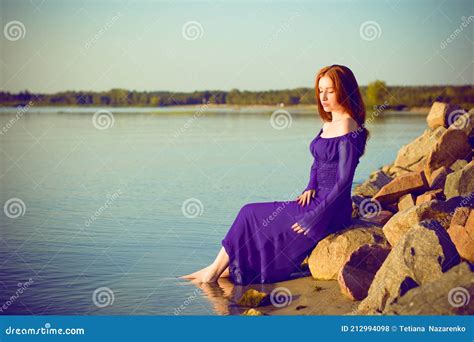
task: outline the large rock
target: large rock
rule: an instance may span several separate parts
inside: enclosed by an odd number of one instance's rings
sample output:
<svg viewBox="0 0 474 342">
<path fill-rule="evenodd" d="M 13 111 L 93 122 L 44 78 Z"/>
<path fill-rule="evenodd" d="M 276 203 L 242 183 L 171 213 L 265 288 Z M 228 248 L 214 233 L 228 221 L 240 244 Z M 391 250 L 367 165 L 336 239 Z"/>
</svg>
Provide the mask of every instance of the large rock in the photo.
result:
<svg viewBox="0 0 474 342">
<path fill-rule="evenodd" d="M 455 172 L 456 171 L 458 171 L 462 169 L 466 166 L 467 166 L 468 162 L 466 160 L 462 159 L 459 159 L 454 162 L 454 163 L 450 165 L 449 169 Z"/>
<path fill-rule="evenodd" d="M 440 278 L 443 272 L 460 262 L 459 256 L 445 229 L 436 220 L 424 220 L 409 230 L 392 250 L 376 274 L 368 292 L 368 296 L 359 304 L 358 309 L 359 314 L 373 314 L 383 312 L 385 308 L 412 288 L 434 281 Z"/>
<path fill-rule="evenodd" d="M 453 224 L 458 225 L 465 226 L 471 212 L 471 208 L 467 207 L 457 207 L 451 221 L 451 225 Z"/>
<path fill-rule="evenodd" d="M 438 127 L 433 131 L 429 129 L 426 129 L 423 134 L 408 144 L 401 147 L 394 162 L 393 167 L 403 169 L 414 171 L 414 167 L 422 162 L 434 147 L 436 145 L 437 141 L 446 130 L 444 127 Z"/>
<path fill-rule="evenodd" d="M 381 228 L 375 225 L 366 225 L 360 224 L 330 235 L 320 241 L 313 250 L 309 258 L 308 262 L 311 274 L 315 279 L 326 280 L 337 279 L 340 270 L 349 256 L 357 249 L 363 245 L 368 244 L 377 244 L 387 246 L 388 245 Z"/>
<path fill-rule="evenodd" d="M 353 300 L 361 300 L 366 297 L 370 286 L 376 273 L 390 252 L 390 248 L 386 246 L 371 244 L 367 244 L 362 246 L 353 252 L 339 272 L 338 279 L 339 286 L 342 294 Z"/>
<path fill-rule="evenodd" d="M 419 205 L 426 202 L 429 202 L 434 199 L 443 200 L 445 199 L 443 193 L 443 189 L 434 189 L 436 190 L 431 190 L 424 193 L 416 197 L 416 205 Z"/>
<path fill-rule="evenodd" d="M 442 166 L 431 173 L 430 177 L 427 179 L 428 183 L 430 189 L 443 189 L 445 185 L 446 178 L 449 172 L 448 173 L 448 168 Z"/>
<path fill-rule="evenodd" d="M 415 200 L 413 195 L 409 193 L 405 195 L 401 196 L 398 202 L 398 211 L 402 211 L 413 207 L 415 206 Z"/>
<path fill-rule="evenodd" d="M 472 205 L 472 200 L 467 200 L 461 197 L 455 197 L 447 201 L 433 200 L 429 202 L 426 202 L 403 211 L 399 211 L 398 213 L 391 217 L 389 221 L 383 226 L 383 232 L 390 245 L 395 246 L 402 237 L 413 226 L 426 219 L 436 219 L 447 230 L 449 227 L 451 219 L 457 207 L 464 206 L 468 206 Z"/>
<path fill-rule="evenodd" d="M 393 179 L 383 171 L 378 169 L 375 173 L 374 171 L 365 182 L 355 187 L 353 192 L 355 195 L 359 195 L 363 197 L 373 197 L 382 187 L 390 182 Z"/>
<path fill-rule="evenodd" d="M 460 256 L 464 259 L 474 263 L 474 210 L 470 210 L 470 214 L 465 221 L 463 220 L 464 212 L 469 208 L 458 208 L 454 216 L 450 226 L 448 230 L 448 234 L 455 245 Z M 462 220 L 464 222 L 462 225 Z"/>
<path fill-rule="evenodd" d="M 431 108 L 426 120 L 428 125 L 431 129 L 435 129 L 439 127 L 447 127 L 454 122 L 454 116 L 462 109 L 458 106 L 452 105 L 445 103 L 436 101 L 438 102 L 434 102 Z"/>
<path fill-rule="evenodd" d="M 409 291 L 385 309 L 383 314 L 396 315 L 474 315 L 474 298 L 471 298 L 474 293 L 474 274 L 467 263 L 463 262 L 444 273 L 435 281 L 430 282 Z"/>
<path fill-rule="evenodd" d="M 384 186 L 382 188 L 372 199 L 379 201 L 383 205 L 392 203 L 396 203 L 403 195 L 410 193 L 422 193 L 428 189 L 427 181 L 424 176 L 423 172 L 410 172 L 395 178 L 391 182 Z"/>
<path fill-rule="evenodd" d="M 474 133 L 474 107 L 469 112 L 461 111 L 453 111 L 448 119 L 448 122 L 450 125 L 448 129 L 459 129 L 463 131 L 468 136 L 472 136 Z"/>
<path fill-rule="evenodd" d="M 455 196 L 467 196 L 471 195 L 474 191 L 474 160 L 460 170 L 449 174 L 446 179 L 444 190 L 447 199 L 451 198 Z"/>
<path fill-rule="evenodd" d="M 430 153 L 428 154 L 424 169 L 424 172 L 427 179 L 431 180 L 432 176 L 431 176 L 434 171 L 443 166 L 448 167 L 453 164 L 456 160 L 461 159 L 471 160 L 472 156 L 470 143 L 469 144 L 467 135 L 461 130 L 453 129 L 449 129 L 443 133 Z"/>
</svg>

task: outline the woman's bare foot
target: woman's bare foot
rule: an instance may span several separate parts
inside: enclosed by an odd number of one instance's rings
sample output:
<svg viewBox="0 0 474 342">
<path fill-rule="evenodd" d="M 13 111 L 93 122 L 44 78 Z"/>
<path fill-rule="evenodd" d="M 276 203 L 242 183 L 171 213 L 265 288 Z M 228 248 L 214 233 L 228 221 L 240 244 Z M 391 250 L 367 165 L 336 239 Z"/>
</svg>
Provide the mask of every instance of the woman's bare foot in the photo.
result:
<svg viewBox="0 0 474 342">
<path fill-rule="evenodd" d="M 208 266 L 200 270 L 190 274 L 179 277 L 179 278 L 184 279 L 193 279 L 200 278 L 208 271 L 211 266 L 211 265 Z M 220 278 L 230 277 L 229 269 L 228 266 L 220 276 Z"/>
<path fill-rule="evenodd" d="M 194 279 L 198 277 L 201 277 L 203 274 L 205 272 L 212 266 L 210 265 L 200 270 L 190 274 L 179 277 L 179 278 L 184 279 Z"/>
<path fill-rule="evenodd" d="M 193 280 L 192 278 L 193 283 L 213 283 L 217 282 L 218 277 L 216 276 L 215 271 L 213 268 L 208 268 L 210 269 L 205 270 L 197 275 Z"/>
</svg>

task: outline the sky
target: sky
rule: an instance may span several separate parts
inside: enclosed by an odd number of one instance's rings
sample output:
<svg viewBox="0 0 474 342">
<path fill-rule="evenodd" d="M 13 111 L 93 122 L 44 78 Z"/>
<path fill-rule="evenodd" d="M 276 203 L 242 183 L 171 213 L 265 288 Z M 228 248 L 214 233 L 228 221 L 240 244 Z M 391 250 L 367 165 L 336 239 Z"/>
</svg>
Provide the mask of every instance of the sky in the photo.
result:
<svg viewBox="0 0 474 342">
<path fill-rule="evenodd" d="M 317 71 L 326 65 L 343 64 L 351 68 L 361 86 L 378 79 L 390 85 L 444 85 L 474 84 L 474 1 L 452 0 L 431 1 L 385 0 L 355 1 L 171 1 L 0 0 L 0 90 L 14 92 L 25 91 L 47 93 L 63 91 L 104 91 L 115 88 L 143 91 L 160 91 L 231 90 L 262 90 L 313 87 Z"/>
</svg>

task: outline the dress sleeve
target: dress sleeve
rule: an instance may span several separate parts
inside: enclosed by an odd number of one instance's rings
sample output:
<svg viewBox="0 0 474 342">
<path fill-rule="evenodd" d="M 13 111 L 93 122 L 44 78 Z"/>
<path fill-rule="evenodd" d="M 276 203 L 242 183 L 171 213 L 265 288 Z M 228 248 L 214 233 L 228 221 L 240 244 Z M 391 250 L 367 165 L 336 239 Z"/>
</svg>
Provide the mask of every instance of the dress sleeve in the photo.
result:
<svg viewBox="0 0 474 342">
<path fill-rule="evenodd" d="M 308 190 L 316 190 L 316 169 L 317 167 L 316 162 L 317 164 L 316 158 L 315 158 L 311 167 L 310 172 L 310 176 L 308 184 L 302 193 L 303 193 Z"/>
<path fill-rule="evenodd" d="M 338 142 L 338 164 L 336 176 L 336 183 L 327 196 L 313 209 L 299 215 L 295 216 L 297 222 L 306 232 L 310 237 L 312 234 L 311 232 L 322 219 L 328 215 L 332 215 L 337 213 L 338 197 L 342 195 L 347 191 L 350 193 L 355 170 L 360 158 L 361 153 L 355 142 L 351 140 L 351 138 L 346 137 Z"/>
</svg>

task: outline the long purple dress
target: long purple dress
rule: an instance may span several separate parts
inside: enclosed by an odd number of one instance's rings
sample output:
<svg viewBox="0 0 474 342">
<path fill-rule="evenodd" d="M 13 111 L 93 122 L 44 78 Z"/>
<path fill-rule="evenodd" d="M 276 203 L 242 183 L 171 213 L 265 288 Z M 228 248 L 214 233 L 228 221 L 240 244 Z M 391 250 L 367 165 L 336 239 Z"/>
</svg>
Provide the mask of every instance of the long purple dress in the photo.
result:
<svg viewBox="0 0 474 342">
<path fill-rule="evenodd" d="M 315 198 L 303 207 L 295 200 L 251 203 L 245 204 L 240 210 L 236 218 L 222 242 L 224 248 L 229 256 L 229 266 L 230 278 L 234 284 L 243 285 L 255 283 L 271 283 L 294 278 L 294 275 L 301 271 L 300 265 L 307 255 L 309 255 L 319 241 L 328 235 L 342 229 L 350 225 L 352 209 L 351 190 L 354 173 L 365 145 L 366 135 L 364 130 L 350 132 L 341 136 L 330 138 L 321 137 L 322 129 L 309 145 L 314 159 L 311 169 L 309 182 L 305 190 L 312 189 L 316 190 Z M 306 230 L 308 234 L 297 233 L 290 227 L 297 222 Z"/>
</svg>

